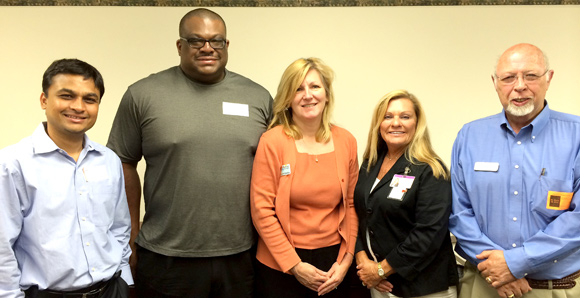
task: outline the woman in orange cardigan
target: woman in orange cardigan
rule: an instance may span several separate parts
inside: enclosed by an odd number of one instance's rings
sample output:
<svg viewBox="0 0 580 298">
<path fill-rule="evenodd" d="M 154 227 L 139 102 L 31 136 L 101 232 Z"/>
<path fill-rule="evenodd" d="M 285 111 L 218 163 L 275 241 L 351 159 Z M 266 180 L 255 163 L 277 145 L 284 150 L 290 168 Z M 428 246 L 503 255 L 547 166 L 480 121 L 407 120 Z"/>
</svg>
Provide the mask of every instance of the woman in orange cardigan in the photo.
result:
<svg viewBox="0 0 580 298">
<path fill-rule="evenodd" d="M 352 263 L 358 223 L 353 204 L 353 193 L 358 175 L 357 149 L 354 137 L 347 131 L 330 123 L 331 111 L 334 104 L 334 95 L 332 89 L 333 71 L 318 58 L 297 59 L 284 71 L 274 102 L 274 115 L 268 131 L 261 136 L 254 162 L 251 185 L 251 197 L 252 219 L 260 237 L 257 245 L 256 297 L 317 297 L 322 294 L 328 297 L 347 297 L 347 289 L 340 285 Z"/>
</svg>

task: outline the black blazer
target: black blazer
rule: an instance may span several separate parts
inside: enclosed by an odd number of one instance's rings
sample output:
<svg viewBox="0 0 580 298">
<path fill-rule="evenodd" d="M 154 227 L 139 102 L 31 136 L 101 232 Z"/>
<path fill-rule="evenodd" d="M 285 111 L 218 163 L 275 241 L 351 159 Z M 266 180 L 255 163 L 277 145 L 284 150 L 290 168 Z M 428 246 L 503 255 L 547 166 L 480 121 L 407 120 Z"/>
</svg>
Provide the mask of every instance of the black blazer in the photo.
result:
<svg viewBox="0 0 580 298">
<path fill-rule="evenodd" d="M 371 193 L 370 191 L 376 179 L 386 153 L 384 151 L 378 158 L 377 163 L 367 172 L 367 160 L 364 160 L 360 170 L 354 196 L 355 207 L 359 220 L 359 229 L 356 247 L 356 252 L 364 250 L 372 260 L 367 244 L 366 230 L 368 227 L 371 246 L 378 261 L 385 259 L 397 272 L 387 278 L 394 286 L 392 293 L 400 297 L 408 297 L 421 296 L 446 290 L 450 286 L 457 285 L 458 279 L 455 258 L 448 229 L 448 220 L 451 208 L 451 185 L 449 181 L 434 178 L 431 166 L 424 164 L 413 165 L 402 155 Z M 387 198 L 391 191 L 390 183 L 395 174 L 404 175 L 406 168 L 410 169 L 406 175 L 415 177 L 412 185 L 400 200 Z"/>
</svg>

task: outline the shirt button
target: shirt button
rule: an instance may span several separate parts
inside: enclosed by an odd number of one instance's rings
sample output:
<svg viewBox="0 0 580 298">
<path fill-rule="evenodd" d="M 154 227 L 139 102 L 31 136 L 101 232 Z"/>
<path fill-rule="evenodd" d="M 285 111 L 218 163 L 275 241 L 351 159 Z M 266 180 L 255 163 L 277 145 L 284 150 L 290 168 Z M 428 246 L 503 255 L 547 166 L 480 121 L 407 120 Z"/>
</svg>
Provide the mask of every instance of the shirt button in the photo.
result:
<svg viewBox="0 0 580 298">
<path fill-rule="evenodd" d="M 86 242 L 86 246 L 90 246 L 90 243 L 88 242 Z"/>
<path fill-rule="evenodd" d="M 513 220 L 514 222 L 517 221 L 517 217 L 513 217 Z"/>
<path fill-rule="evenodd" d="M 83 195 L 82 191 L 79 191 L 79 195 Z"/>
<path fill-rule="evenodd" d="M 524 273 L 524 276 L 527 276 L 528 274 L 529 273 Z"/>
<path fill-rule="evenodd" d="M 518 195 L 518 191 L 514 191 L 514 195 Z"/>
<path fill-rule="evenodd" d="M 94 268 L 95 267 L 91 268 L 92 272 L 95 272 L 97 270 Z"/>
<path fill-rule="evenodd" d="M 512 247 L 516 248 L 514 247 L 518 246 L 514 243 L 512 245 Z"/>
<path fill-rule="evenodd" d="M 518 169 L 519 167 L 519 165 L 515 165 L 515 168 Z"/>
<path fill-rule="evenodd" d="M 82 217 L 82 221 L 86 221 L 86 217 Z"/>
<path fill-rule="evenodd" d="M 559 261 L 555 260 L 554 259 L 554 263 L 557 263 Z"/>
<path fill-rule="evenodd" d="M 520 145 L 521 145 L 521 141 L 517 141 L 517 144 Z"/>
<path fill-rule="evenodd" d="M 532 136 L 532 139 L 535 139 L 535 136 Z"/>
</svg>

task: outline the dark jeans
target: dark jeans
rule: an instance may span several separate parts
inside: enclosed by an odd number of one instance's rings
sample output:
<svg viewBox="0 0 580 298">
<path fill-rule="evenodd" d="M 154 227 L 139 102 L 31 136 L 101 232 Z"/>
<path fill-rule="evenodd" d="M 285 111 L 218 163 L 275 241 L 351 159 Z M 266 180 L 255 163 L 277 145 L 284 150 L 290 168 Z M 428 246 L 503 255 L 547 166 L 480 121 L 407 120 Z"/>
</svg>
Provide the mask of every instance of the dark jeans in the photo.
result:
<svg viewBox="0 0 580 298">
<path fill-rule="evenodd" d="M 293 275 L 287 274 L 271 268 L 257 261 L 256 270 L 256 279 L 255 290 L 256 298 L 308 298 L 306 297 L 318 298 L 317 292 L 311 290 L 302 285 Z M 337 259 L 340 245 L 311 250 L 295 248 L 302 261 L 310 264 L 323 271 L 328 271 Z M 323 296 L 329 298 L 348 298 L 348 285 L 343 281 L 336 289 Z"/>
<path fill-rule="evenodd" d="M 135 281 L 138 298 L 188 297 L 195 298 L 213 297 L 217 298 L 243 297 L 252 298 L 254 275 L 252 263 L 252 254 L 248 251 L 229 256 L 201 258 L 192 258 L 172 257 L 158 254 L 138 246 L 137 251 L 138 260 Z"/>
</svg>

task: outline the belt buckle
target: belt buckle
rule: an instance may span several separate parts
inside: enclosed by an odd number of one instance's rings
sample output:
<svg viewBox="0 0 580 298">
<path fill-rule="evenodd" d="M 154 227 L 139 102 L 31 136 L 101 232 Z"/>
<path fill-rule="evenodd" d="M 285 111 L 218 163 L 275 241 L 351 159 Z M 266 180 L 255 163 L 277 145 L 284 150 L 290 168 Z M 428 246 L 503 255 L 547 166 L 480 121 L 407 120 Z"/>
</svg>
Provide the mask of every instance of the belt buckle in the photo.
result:
<svg viewBox="0 0 580 298">
<path fill-rule="evenodd" d="M 83 293 L 82 296 L 82 298 L 86 298 L 87 297 L 87 293 Z"/>
</svg>

